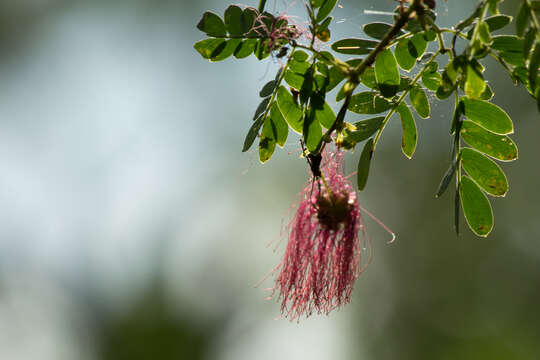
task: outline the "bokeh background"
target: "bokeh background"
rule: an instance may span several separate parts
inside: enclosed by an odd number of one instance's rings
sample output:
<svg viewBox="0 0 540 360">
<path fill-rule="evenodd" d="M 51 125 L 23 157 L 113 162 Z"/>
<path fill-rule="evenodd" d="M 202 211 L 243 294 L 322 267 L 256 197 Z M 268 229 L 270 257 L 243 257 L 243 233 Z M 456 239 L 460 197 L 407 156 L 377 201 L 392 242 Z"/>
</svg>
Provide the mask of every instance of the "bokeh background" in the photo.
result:
<svg viewBox="0 0 540 360">
<path fill-rule="evenodd" d="M 305 161 L 298 158 L 298 141 L 293 137 L 266 166 L 259 165 L 256 151 L 239 152 L 263 83 L 273 77 L 279 63 L 271 58 L 260 64 L 255 58 L 210 64 L 193 50 L 193 43 L 205 37 L 194 27 L 205 9 L 222 14 L 229 3 L 221 0 L 89 0 L 0 0 L 0 360 L 203 359 L 229 360 L 238 359 L 540 359 L 540 263 L 539 118 L 534 102 L 523 88 L 515 87 L 499 65 L 488 61 L 487 79 L 495 92 L 494 102 L 504 108 L 515 122 L 520 159 L 503 165 L 512 188 L 505 199 L 493 199 L 495 229 L 488 239 L 478 239 L 467 229 L 457 238 L 452 229 L 453 200 L 450 192 L 438 200 L 433 195 L 449 163 L 451 103 L 435 103 L 431 120 L 418 119 L 419 143 L 414 160 L 406 160 L 400 152 L 400 121 L 391 122 L 378 148 L 367 190 L 360 195 L 361 203 L 399 235 L 395 243 L 387 246 L 388 235 L 373 221 L 367 220 L 375 252 L 373 262 L 357 281 L 352 304 L 328 316 L 316 316 L 293 323 L 279 318 L 279 304 L 265 299 L 271 279 L 257 289 L 252 286 L 279 262 L 283 247 L 274 252 L 266 245 L 279 237 L 285 213 L 308 177 Z M 387 18 L 362 13 L 364 9 L 391 11 L 396 4 L 388 0 L 341 0 L 332 29 L 334 38 L 358 34 L 363 23 Z M 456 0 L 438 3 L 439 22 L 449 27 L 473 8 L 476 1 Z M 267 9 L 302 15 L 300 1 L 268 0 Z M 515 16 L 519 1 L 506 0 L 502 9 Z M 353 172 L 358 153 L 348 157 L 348 170 Z M 351 122 L 362 117 L 349 114 Z"/>
</svg>

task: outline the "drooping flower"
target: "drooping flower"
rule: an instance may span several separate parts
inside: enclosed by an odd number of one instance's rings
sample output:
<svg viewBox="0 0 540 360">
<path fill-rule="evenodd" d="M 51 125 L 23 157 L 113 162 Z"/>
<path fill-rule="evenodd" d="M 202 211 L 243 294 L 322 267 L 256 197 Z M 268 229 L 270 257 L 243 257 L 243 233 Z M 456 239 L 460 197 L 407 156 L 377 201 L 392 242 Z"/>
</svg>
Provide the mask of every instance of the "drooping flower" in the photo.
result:
<svg viewBox="0 0 540 360">
<path fill-rule="evenodd" d="M 339 307 L 350 302 L 354 283 L 363 269 L 361 262 L 362 248 L 368 241 L 356 193 L 350 181 L 345 177 L 343 153 L 339 150 L 335 152 L 324 151 L 320 177 L 316 172 L 309 184 L 303 189 L 297 210 L 288 226 L 289 233 L 287 246 L 273 292 L 280 298 L 282 314 L 293 320 L 303 315 L 309 316 L 313 313 L 326 314 Z"/>
</svg>

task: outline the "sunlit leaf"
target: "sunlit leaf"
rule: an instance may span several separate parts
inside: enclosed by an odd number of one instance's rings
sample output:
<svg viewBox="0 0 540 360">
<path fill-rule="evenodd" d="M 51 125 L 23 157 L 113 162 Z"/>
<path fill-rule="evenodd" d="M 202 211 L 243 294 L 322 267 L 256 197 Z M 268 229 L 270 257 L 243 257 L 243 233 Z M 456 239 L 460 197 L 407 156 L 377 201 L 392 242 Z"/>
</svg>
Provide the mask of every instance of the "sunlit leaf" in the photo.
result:
<svg viewBox="0 0 540 360">
<path fill-rule="evenodd" d="M 345 138 L 346 142 L 353 144 L 366 140 L 378 131 L 383 123 L 384 117 L 381 116 L 360 121 L 354 124 L 357 130 L 353 131 L 347 131 L 347 134 Z"/>
<path fill-rule="evenodd" d="M 508 190 L 508 183 L 505 174 L 495 162 L 479 152 L 470 148 L 462 148 L 461 153 L 460 160 L 463 168 L 472 179 L 486 192 L 494 196 L 504 196 Z"/>
<path fill-rule="evenodd" d="M 318 12 L 317 11 L 316 21 L 319 22 L 323 21 L 332 11 L 337 3 L 337 0 L 325 0 L 323 4 L 321 6 Z"/>
<path fill-rule="evenodd" d="M 469 119 L 486 129 L 497 134 L 505 135 L 513 133 L 513 124 L 509 116 L 500 108 L 496 105 L 483 100 L 471 99 L 464 97 L 462 101 L 464 105 L 464 115 Z"/>
<path fill-rule="evenodd" d="M 424 118 L 428 118 L 430 115 L 430 105 L 426 93 L 420 86 L 416 85 L 410 90 L 409 97 L 411 103 L 416 111 L 420 117 Z"/>
<path fill-rule="evenodd" d="M 417 133 L 416 124 L 412 114 L 408 106 L 402 101 L 397 108 L 397 112 L 399 113 L 401 120 L 403 132 L 402 133 L 402 153 L 410 159 L 413 155 L 416 148 L 417 142 Z"/>
<path fill-rule="evenodd" d="M 376 92 L 370 92 L 368 91 L 355 94 L 351 97 L 351 101 L 347 109 L 353 112 L 361 114 L 377 114 L 385 111 L 390 108 L 390 104 L 387 100 L 380 96 L 378 96 Z"/>
<path fill-rule="evenodd" d="M 390 98 L 395 95 L 400 84 L 400 76 L 396 60 L 392 51 L 388 49 L 378 54 L 375 63 L 375 74 L 378 87 L 384 97 Z"/>
<path fill-rule="evenodd" d="M 424 72 L 422 75 L 422 82 L 428 90 L 437 91 L 438 87 L 440 86 L 441 80 L 441 75 L 437 72 Z"/>
<path fill-rule="evenodd" d="M 281 147 L 283 147 L 287 139 L 288 135 L 288 126 L 280 111 L 276 102 L 274 102 L 270 111 L 270 118 L 272 119 L 273 129 L 275 132 L 275 137 L 277 144 Z"/>
<path fill-rule="evenodd" d="M 463 211 L 468 224 L 472 231 L 479 236 L 486 237 L 491 231 L 493 227 L 493 215 L 491 205 L 487 197 L 473 180 L 466 176 L 462 176 L 461 181 L 461 185 L 459 190 Z"/>
<path fill-rule="evenodd" d="M 218 54 L 224 49 L 225 45 L 225 39 L 217 38 L 211 38 L 209 39 L 205 39 L 198 42 L 194 44 L 194 48 L 200 53 L 202 57 L 206 59 L 210 59 L 214 56 Z"/>
<path fill-rule="evenodd" d="M 477 66 L 474 66 L 474 62 L 467 65 L 467 75 L 465 85 L 465 93 L 471 98 L 479 98 L 482 94 L 486 88 L 486 84 L 481 72 Z"/>
<path fill-rule="evenodd" d="M 276 137 L 277 131 L 271 117 L 267 117 L 263 125 L 259 142 L 259 158 L 262 164 L 270 159 L 274 152 L 276 145 Z"/>
<path fill-rule="evenodd" d="M 303 116 L 302 111 L 300 107 L 295 101 L 292 95 L 288 92 L 286 88 L 282 86 L 280 86 L 277 93 L 277 103 L 283 117 L 291 128 L 298 133 L 302 133 L 303 129 Z"/>
<path fill-rule="evenodd" d="M 245 58 L 249 56 L 254 52 L 257 41 L 256 39 L 247 39 L 241 42 L 241 43 L 236 49 L 234 53 L 234 56 L 239 59 Z"/>
<path fill-rule="evenodd" d="M 502 161 L 511 161 L 518 158 L 518 149 L 514 142 L 507 135 L 498 135 L 486 130 L 480 126 L 471 121 L 466 120 L 462 122 L 461 131 L 461 137 L 467 144 L 483 153 Z"/>
</svg>

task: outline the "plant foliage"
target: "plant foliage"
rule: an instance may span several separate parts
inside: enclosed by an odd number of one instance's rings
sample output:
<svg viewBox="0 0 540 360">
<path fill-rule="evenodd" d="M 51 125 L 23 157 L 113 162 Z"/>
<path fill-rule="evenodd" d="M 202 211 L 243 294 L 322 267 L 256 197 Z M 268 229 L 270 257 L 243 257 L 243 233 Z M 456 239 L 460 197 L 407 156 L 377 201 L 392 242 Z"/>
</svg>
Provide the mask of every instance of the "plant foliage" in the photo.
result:
<svg viewBox="0 0 540 360">
<path fill-rule="evenodd" d="M 522 0 L 515 22 L 515 34 L 493 34 L 502 28 L 510 33 L 512 17 L 499 13 L 500 0 L 481 0 L 470 15 L 450 29 L 437 26 L 434 0 L 414 0 L 399 4 L 395 10 L 392 23 L 373 22 L 363 25 L 364 36 L 357 34 L 330 43 L 331 52 L 320 50 L 319 44 L 331 40 L 332 13 L 338 0 L 308 0 L 305 5 L 310 24 L 308 32 L 302 32 L 283 15 L 275 15 L 264 11 L 266 1 L 262 0 L 257 8 L 230 5 L 222 16 L 206 11 L 196 27 L 208 36 L 193 46 L 202 57 L 213 62 L 233 57 L 241 59 L 252 55 L 261 60 L 273 55 L 283 63 L 274 79 L 263 86 L 260 92 L 261 102 L 258 106 L 244 142 L 243 151 L 249 150 L 258 138 L 259 158 L 264 163 L 271 158 L 277 145 L 282 147 L 291 131 L 298 133 L 305 148 L 305 156 L 318 156 L 329 142 L 345 150 L 361 149 L 358 164 L 358 191 L 366 188 L 371 163 L 378 143 L 387 124 L 395 113 L 399 116 L 403 129 L 401 149 L 406 158 L 412 158 L 418 141 L 417 118 L 429 119 L 431 112 L 430 99 L 454 101 L 454 112 L 446 118 L 453 139 L 449 166 L 435 194 L 439 197 L 455 182 L 455 228 L 459 232 L 460 207 L 471 230 L 478 236 L 487 236 L 493 228 L 493 214 L 488 196 L 504 196 L 508 190 L 508 181 L 498 162 L 515 161 L 518 156 L 517 146 L 509 136 L 514 132 L 513 122 L 505 111 L 490 101 L 494 94 L 484 77 L 486 58 L 493 58 L 499 63 L 516 85 L 521 85 L 536 102 L 540 112 L 540 0 Z M 334 97 L 341 107 L 336 115 L 329 104 L 329 92 L 339 89 Z M 347 112 L 369 115 L 366 119 L 352 123 L 345 120 Z"/>
</svg>

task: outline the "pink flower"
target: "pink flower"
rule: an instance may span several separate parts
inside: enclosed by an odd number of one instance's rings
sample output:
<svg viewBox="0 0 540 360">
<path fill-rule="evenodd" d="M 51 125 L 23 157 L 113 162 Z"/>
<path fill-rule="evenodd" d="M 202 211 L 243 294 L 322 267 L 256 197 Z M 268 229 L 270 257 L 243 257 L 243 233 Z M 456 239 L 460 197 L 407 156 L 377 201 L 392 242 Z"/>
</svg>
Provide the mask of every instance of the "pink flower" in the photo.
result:
<svg viewBox="0 0 540 360">
<path fill-rule="evenodd" d="M 315 312 L 321 314 L 328 314 L 333 310 L 350 302 L 354 283 L 363 269 L 361 262 L 362 245 L 366 239 L 366 232 L 356 194 L 352 184 L 344 175 L 344 159 L 341 151 L 331 153 L 327 151 L 323 153 L 323 160 L 321 168 L 322 177 L 316 176 L 303 190 L 298 208 L 288 226 L 289 234 L 285 255 L 273 290 L 281 301 L 281 313 L 292 320 L 297 319 L 303 314 L 308 316 Z"/>
</svg>

